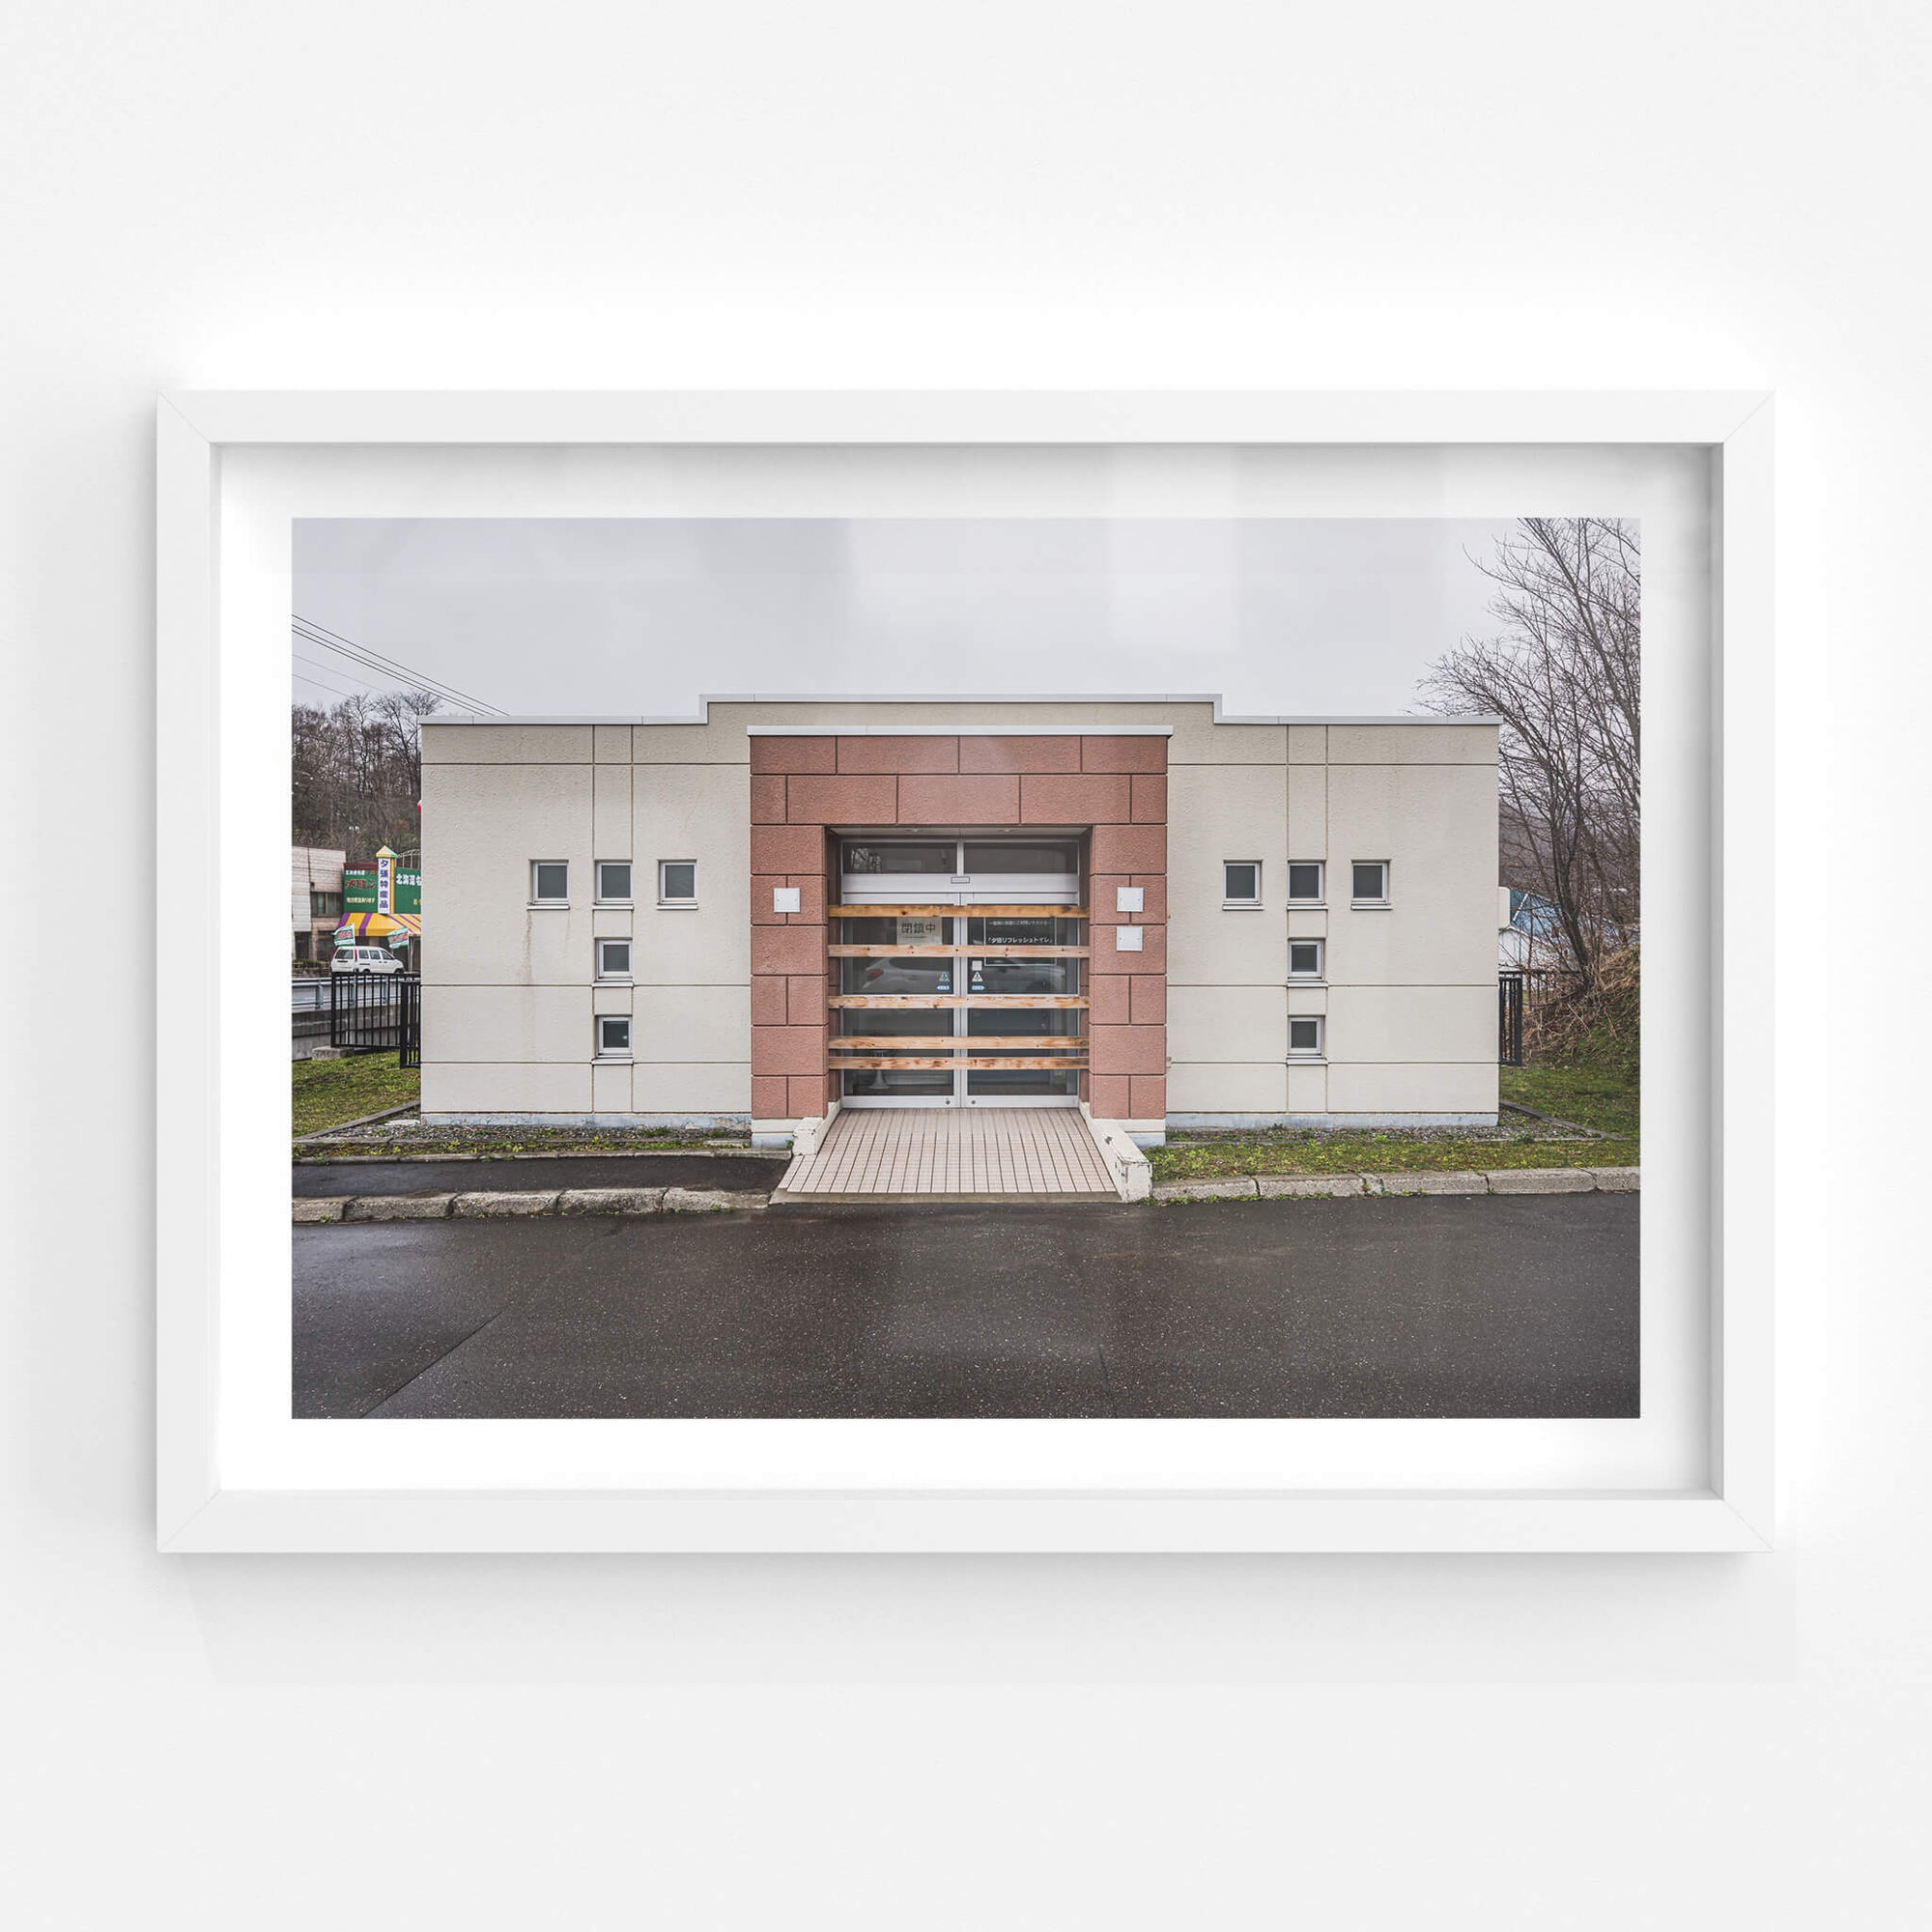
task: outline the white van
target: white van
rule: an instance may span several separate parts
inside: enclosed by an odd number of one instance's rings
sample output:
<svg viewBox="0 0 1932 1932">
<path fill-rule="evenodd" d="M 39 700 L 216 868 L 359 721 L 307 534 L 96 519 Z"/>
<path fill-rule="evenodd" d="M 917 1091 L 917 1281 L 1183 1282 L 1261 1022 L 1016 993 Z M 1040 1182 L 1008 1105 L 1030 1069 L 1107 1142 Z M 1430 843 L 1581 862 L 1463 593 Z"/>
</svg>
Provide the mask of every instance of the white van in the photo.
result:
<svg viewBox="0 0 1932 1932">
<path fill-rule="evenodd" d="M 330 963 L 331 973 L 363 973 L 385 974 L 404 972 L 405 963 L 385 947 L 359 946 L 338 947 Z"/>
</svg>

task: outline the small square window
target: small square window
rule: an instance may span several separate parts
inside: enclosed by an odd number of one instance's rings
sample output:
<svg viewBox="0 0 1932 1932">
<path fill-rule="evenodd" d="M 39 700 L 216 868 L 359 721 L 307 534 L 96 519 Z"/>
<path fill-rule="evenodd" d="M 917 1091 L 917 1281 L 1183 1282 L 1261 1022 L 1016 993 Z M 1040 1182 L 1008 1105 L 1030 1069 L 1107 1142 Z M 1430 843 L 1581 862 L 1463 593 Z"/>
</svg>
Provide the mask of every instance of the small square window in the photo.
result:
<svg viewBox="0 0 1932 1932">
<path fill-rule="evenodd" d="M 597 941 L 597 978 L 605 980 L 630 980 L 632 973 L 632 941 L 627 938 L 617 939 L 601 939 Z"/>
<path fill-rule="evenodd" d="M 1261 903 L 1261 866 L 1259 862 L 1224 862 L 1224 907 L 1258 907 Z"/>
<path fill-rule="evenodd" d="M 1299 939 L 1289 942 L 1289 974 L 1292 979 L 1319 979 L 1322 977 L 1324 942 L 1319 939 Z"/>
<path fill-rule="evenodd" d="M 566 862 L 538 862 L 531 865 L 531 899 L 533 903 L 543 905 L 562 905 L 568 902 L 568 866 Z"/>
<path fill-rule="evenodd" d="M 1288 897 L 1291 903 L 1316 904 L 1323 901 L 1323 862 L 1291 862 L 1288 867 Z"/>
<path fill-rule="evenodd" d="M 659 867 L 659 902 L 666 905 L 692 905 L 696 903 L 696 863 L 691 861 L 661 861 Z"/>
<path fill-rule="evenodd" d="M 1319 1016 L 1291 1016 L 1289 1023 L 1289 1057 L 1320 1058 L 1323 1048 L 1324 1020 Z"/>
<path fill-rule="evenodd" d="M 596 898 L 598 902 L 608 904 L 630 904 L 632 899 L 632 867 L 630 862 L 604 861 L 596 864 Z"/>
<path fill-rule="evenodd" d="M 631 1018 L 627 1015 L 602 1015 L 597 1018 L 597 1050 L 599 1058 L 629 1058 L 631 1053 Z"/>
<path fill-rule="evenodd" d="M 1357 905 L 1384 905 L 1388 903 L 1388 865 L 1384 862 L 1353 862 L 1351 868 L 1351 902 Z"/>
</svg>

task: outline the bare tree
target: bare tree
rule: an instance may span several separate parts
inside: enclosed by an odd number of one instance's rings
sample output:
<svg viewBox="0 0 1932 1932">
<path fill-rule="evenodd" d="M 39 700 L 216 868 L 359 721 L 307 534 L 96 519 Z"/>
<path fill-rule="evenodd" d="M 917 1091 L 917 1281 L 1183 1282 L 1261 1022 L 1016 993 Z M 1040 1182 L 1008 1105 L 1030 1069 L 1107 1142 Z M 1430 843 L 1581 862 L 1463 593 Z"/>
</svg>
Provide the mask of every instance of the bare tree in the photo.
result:
<svg viewBox="0 0 1932 1932">
<path fill-rule="evenodd" d="M 1507 882 L 1535 894 L 1550 909 L 1563 960 L 1594 987 L 1607 956 L 1634 940 L 1640 922 L 1640 554 L 1637 526 L 1620 519 L 1522 519 L 1479 566 L 1497 587 L 1490 608 L 1502 629 L 1489 639 L 1465 639 L 1433 667 L 1422 686 L 1425 702 L 1439 712 L 1480 711 L 1500 717 L 1503 864 Z"/>
<path fill-rule="evenodd" d="M 348 851 L 352 863 L 365 862 L 384 843 L 400 852 L 415 851 L 420 841 L 417 804 L 421 791 L 420 723 L 439 709 L 441 699 L 428 691 L 411 690 L 347 697 L 330 708 L 298 704 L 292 708 L 292 842 Z"/>
</svg>

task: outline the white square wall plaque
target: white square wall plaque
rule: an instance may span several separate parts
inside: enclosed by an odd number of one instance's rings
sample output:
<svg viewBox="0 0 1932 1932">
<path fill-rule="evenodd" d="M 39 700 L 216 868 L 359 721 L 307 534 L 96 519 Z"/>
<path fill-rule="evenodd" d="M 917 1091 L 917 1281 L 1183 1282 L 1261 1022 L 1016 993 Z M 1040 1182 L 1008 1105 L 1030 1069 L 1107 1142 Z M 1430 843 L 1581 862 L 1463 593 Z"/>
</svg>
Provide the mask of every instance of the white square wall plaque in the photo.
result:
<svg viewBox="0 0 1932 1932">
<path fill-rule="evenodd" d="M 1144 910 L 1144 888 L 1134 887 L 1117 887 L 1116 891 L 1117 912 L 1141 914 Z"/>
<path fill-rule="evenodd" d="M 801 888 L 773 888 L 773 909 L 775 914 L 795 914 L 801 911 Z"/>
<path fill-rule="evenodd" d="M 1116 927 L 1115 935 L 1116 951 L 1122 952 L 1142 952 L 1144 949 L 1144 929 L 1136 926 Z"/>
</svg>

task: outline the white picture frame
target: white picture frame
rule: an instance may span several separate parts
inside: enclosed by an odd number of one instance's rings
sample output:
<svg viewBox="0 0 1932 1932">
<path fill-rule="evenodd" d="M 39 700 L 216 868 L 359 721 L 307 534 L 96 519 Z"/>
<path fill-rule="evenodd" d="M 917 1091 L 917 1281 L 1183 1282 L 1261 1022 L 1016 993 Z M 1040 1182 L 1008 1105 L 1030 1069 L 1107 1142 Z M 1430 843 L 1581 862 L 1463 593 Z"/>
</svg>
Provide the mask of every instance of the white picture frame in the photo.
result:
<svg viewBox="0 0 1932 1932">
<path fill-rule="evenodd" d="M 1747 1551 L 1770 1548 L 1776 1533 L 1774 1460 L 1773 916 L 1773 399 L 1759 392 L 1390 393 L 420 393 L 179 392 L 161 398 L 157 423 L 157 858 L 178 893 L 214 904 L 223 810 L 247 809 L 221 789 L 220 476 L 227 452 L 263 446 L 977 445 L 1682 446 L 1711 452 L 1713 552 L 1711 825 L 1658 833 L 1711 839 L 1709 1108 L 1709 1482 L 1641 1492 L 1563 1486 L 1491 1491 L 1238 1489 L 1178 1480 L 1106 1489 L 627 1487 L 260 1490 L 225 1480 L 218 1403 L 223 1224 L 220 963 L 163 950 L 157 969 L 159 1093 L 166 1097 L 157 1153 L 157 1543 L 164 1551 Z"/>
</svg>

